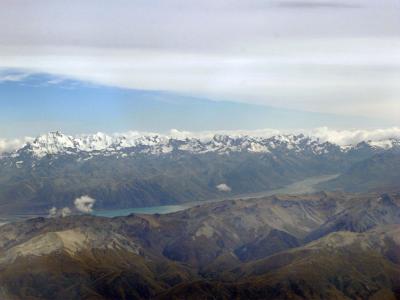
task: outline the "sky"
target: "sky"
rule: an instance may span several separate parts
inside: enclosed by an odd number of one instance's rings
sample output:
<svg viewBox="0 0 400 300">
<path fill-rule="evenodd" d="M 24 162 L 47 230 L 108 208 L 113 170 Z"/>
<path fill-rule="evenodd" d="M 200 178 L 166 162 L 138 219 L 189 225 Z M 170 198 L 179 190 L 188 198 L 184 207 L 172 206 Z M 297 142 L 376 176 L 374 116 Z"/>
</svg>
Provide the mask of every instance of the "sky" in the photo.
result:
<svg viewBox="0 0 400 300">
<path fill-rule="evenodd" d="M 382 126 L 382 120 L 363 117 L 344 116 L 325 113 L 316 113 L 270 106 L 230 101 L 216 101 L 205 98 L 178 94 L 173 92 L 140 90 L 101 85 L 45 74 L 28 74 L 8 71 L 8 80 L 0 83 L 0 99 L 2 99 L 0 114 L 0 130 L 2 138 L 10 138 L 26 136 L 35 136 L 39 134 L 58 130 L 69 134 L 92 133 L 99 131 L 108 133 L 123 132 L 130 130 L 148 131 L 165 133 L 172 129 L 187 131 L 224 130 L 253 130 L 267 128 L 292 129 L 301 126 L 306 129 L 328 125 L 332 127 L 345 129 L 353 126 L 354 122 L 361 126 L 370 128 Z"/>
<path fill-rule="evenodd" d="M 86 132 L 109 125 L 111 130 L 132 129 L 167 130 L 176 127 L 189 130 L 251 128 L 258 126 L 287 127 L 299 127 L 322 126 L 359 128 L 397 126 L 400 116 L 400 0 L 251 0 L 247 1 L 231 0 L 168 0 L 114 0 L 88 0 L 84 1 L 38 0 L 34 1 L 2 0 L 0 14 L 0 137 L 27 135 L 60 128 L 71 132 L 80 131 Z M 213 128 L 200 128 L 202 123 L 187 116 L 199 115 L 199 108 L 210 116 L 204 127 L 211 124 Z M 249 113 L 233 122 L 229 114 L 244 111 Z M 95 116 L 84 115 L 91 107 L 98 107 Z M 254 122 L 255 117 L 271 120 L 269 122 Z M 257 115 L 251 111 L 264 111 L 265 115 Z M 175 98 L 179 100 L 179 105 L 169 103 Z M 102 105 L 92 104 L 101 97 Z M 38 106 L 43 110 L 35 115 Z M 56 113 L 61 106 L 64 113 Z"/>
</svg>

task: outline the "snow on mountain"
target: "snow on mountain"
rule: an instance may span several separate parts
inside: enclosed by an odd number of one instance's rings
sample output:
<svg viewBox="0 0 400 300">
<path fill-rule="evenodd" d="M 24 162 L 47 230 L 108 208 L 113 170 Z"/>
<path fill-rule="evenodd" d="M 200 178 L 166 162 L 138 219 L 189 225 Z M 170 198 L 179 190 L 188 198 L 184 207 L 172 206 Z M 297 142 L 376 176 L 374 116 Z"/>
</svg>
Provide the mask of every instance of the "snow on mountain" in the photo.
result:
<svg viewBox="0 0 400 300">
<path fill-rule="evenodd" d="M 317 155 L 322 155 L 334 151 L 345 152 L 362 147 L 371 147 L 375 149 L 388 149 L 394 147 L 400 147 L 400 141 L 394 139 L 378 141 L 369 141 L 360 143 L 354 146 L 340 146 L 327 141 L 321 142 L 319 138 L 302 135 L 285 134 L 263 137 L 244 135 L 217 134 L 208 138 L 170 136 L 157 134 L 143 134 L 135 133 L 112 135 L 108 135 L 101 132 L 89 135 L 69 136 L 57 131 L 48 133 L 38 137 L 10 155 L 18 156 L 22 154 L 28 154 L 36 158 L 41 158 L 47 155 L 87 153 L 94 155 L 106 154 L 136 154 L 141 153 L 158 155 L 170 153 L 175 151 L 200 154 L 205 153 L 215 153 L 224 154 L 234 152 L 269 153 L 277 151 L 292 151 L 298 153 L 308 152 Z"/>
<path fill-rule="evenodd" d="M 59 132 L 50 132 L 52 133 L 45 134 L 38 137 L 32 142 L 28 142 L 26 146 L 20 150 L 27 150 L 39 158 L 48 154 L 59 154 L 57 153 L 72 151 L 77 148 L 75 140 L 71 137 L 63 134 Z"/>
<path fill-rule="evenodd" d="M 368 144 L 371 146 L 376 148 L 389 149 L 396 147 L 400 147 L 400 140 L 392 139 L 388 139 L 386 140 L 372 141 L 368 141 Z"/>
</svg>

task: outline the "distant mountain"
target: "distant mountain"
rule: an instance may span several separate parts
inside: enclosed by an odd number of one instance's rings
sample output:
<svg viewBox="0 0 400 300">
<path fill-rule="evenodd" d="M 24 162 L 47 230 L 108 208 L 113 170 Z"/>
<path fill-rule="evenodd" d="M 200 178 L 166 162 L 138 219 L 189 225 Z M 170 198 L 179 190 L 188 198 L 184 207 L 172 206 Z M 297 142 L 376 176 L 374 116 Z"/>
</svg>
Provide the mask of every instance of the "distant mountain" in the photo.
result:
<svg viewBox="0 0 400 300">
<path fill-rule="evenodd" d="M 226 299 L 397 299 L 400 295 L 400 197 L 399 193 L 379 195 L 374 193 L 362 195 L 323 192 L 305 196 L 275 196 L 258 199 L 226 201 L 206 204 L 176 213 L 164 215 L 134 215 L 110 219 L 85 215 L 54 218 L 41 218 L 0 226 L 0 298 L 5 299 L 203 299 L 211 298 Z"/>
<path fill-rule="evenodd" d="M 235 152 L 266 153 L 272 153 L 280 151 L 291 151 L 299 153 L 310 153 L 316 155 L 343 153 L 368 157 L 372 153 L 384 150 L 400 148 L 400 141 L 393 139 L 381 141 L 365 141 L 355 145 L 340 146 L 329 142 L 322 142 L 317 138 L 311 136 L 286 134 L 269 137 L 241 135 L 224 135 L 218 134 L 199 138 L 187 136 L 178 137 L 156 134 L 141 135 L 136 132 L 111 136 L 100 132 L 92 135 L 69 136 L 57 131 L 43 134 L 8 156 L 16 157 L 30 156 L 39 159 L 49 155 L 68 155 L 87 154 L 91 156 L 99 155 L 148 154 L 158 155 L 178 152 L 196 154 L 212 153 L 225 154 Z"/>
<path fill-rule="evenodd" d="M 302 152 L 308 152 L 319 155 L 334 151 L 344 151 L 344 149 L 329 143 L 320 143 L 317 139 L 300 135 L 279 135 L 268 138 L 244 136 L 215 135 L 210 138 L 188 138 L 190 137 L 179 138 L 156 134 L 142 135 L 137 134 L 110 136 L 103 133 L 73 137 L 57 132 L 52 132 L 38 137 L 20 149 L 10 155 L 14 158 L 28 156 L 38 159 L 42 158 L 48 155 L 72 155 L 85 154 L 89 155 L 89 160 L 92 156 L 101 155 L 119 155 L 126 154 L 133 155 L 142 154 L 161 155 L 176 152 L 196 154 L 214 153 L 223 154 L 234 152 L 269 153 L 279 150 Z"/>
<path fill-rule="evenodd" d="M 270 137 L 215 135 L 207 138 L 185 137 L 172 137 L 156 134 L 142 135 L 134 134 L 110 136 L 102 133 L 72 137 L 56 131 L 38 137 L 21 148 L 11 153 L 4 153 L 0 159 L 0 207 L 3 213 L 22 213 L 26 212 L 45 213 L 53 206 L 58 207 L 70 206 L 75 198 L 87 194 L 97 199 L 96 208 L 121 208 L 189 202 L 264 191 L 279 188 L 307 177 L 348 172 L 354 166 L 377 155 L 384 155 L 399 148 L 399 142 L 395 140 L 380 142 L 364 142 L 357 145 L 344 147 L 303 135 L 279 135 Z M 393 167 L 393 171 L 396 175 L 397 169 Z"/>
<path fill-rule="evenodd" d="M 378 153 L 370 157 L 355 163 L 351 166 L 339 177 L 333 180 L 320 185 L 321 188 L 334 189 L 342 189 L 348 191 L 358 192 L 362 191 L 383 190 L 396 190 L 400 185 L 400 152 L 397 147 L 388 151 Z"/>
</svg>

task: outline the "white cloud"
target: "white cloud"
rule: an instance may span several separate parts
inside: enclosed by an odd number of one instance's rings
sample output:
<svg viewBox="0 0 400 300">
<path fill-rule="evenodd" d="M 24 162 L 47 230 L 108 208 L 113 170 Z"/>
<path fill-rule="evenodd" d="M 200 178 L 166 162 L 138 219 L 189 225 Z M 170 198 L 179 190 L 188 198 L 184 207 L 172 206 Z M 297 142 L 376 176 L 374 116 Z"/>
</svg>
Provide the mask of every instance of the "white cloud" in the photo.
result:
<svg viewBox="0 0 400 300">
<path fill-rule="evenodd" d="M 176 138 L 197 138 L 201 140 L 208 140 L 214 137 L 215 134 L 229 135 L 235 137 L 246 136 L 250 136 L 266 138 L 281 134 L 304 134 L 311 137 L 318 138 L 322 143 L 327 141 L 342 146 L 351 145 L 355 145 L 363 141 L 371 141 L 375 142 L 384 141 L 391 139 L 400 139 L 400 128 L 396 127 L 380 129 L 362 130 L 363 129 L 340 130 L 331 129 L 327 127 L 321 127 L 310 130 L 308 129 L 282 130 L 274 129 L 244 130 L 236 130 L 232 131 L 228 130 L 220 131 L 209 131 L 195 132 L 172 130 L 169 136 Z"/>
<path fill-rule="evenodd" d="M 180 139 L 191 138 L 197 138 L 201 140 L 210 140 L 217 134 L 228 135 L 235 137 L 246 136 L 250 136 L 266 138 L 281 134 L 304 134 L 311 137 L 317 138 L 322 142 L 330 142 L 342 146 L 355 145 L 363 141 L 370 141 L 375 142 L 386 141 L 390 139 L 400 139 L 400 127 L 395 127 L 379 129 L 364 130 L 360 129 L 340 130 L 331 129 L 327 127 L 319 127 L 311 130 L 307 129 L 283 130 L 273 129 L 243 130 L 203 131 L 199 132 L 181 131 L 173 129 L 167 137 L 180 138 Z"/>
<path fill-rule="evenodd" d="M 222 184 L 218 184 L 216 187 L 218 191 L 223 192 L 231 192 L 232 189 L 227 184 L 223 183 L 220 183 Z"/>
<path fill-rule="evenodd" d="M 400 31 L 399 2 L 395 0 L 284 0 L 256 1 L 224 0 L 186 1 L 177 0 L 165 1 L 100 1 L 67 1 L 69 2 L 40 0 L 22 5 L 10 0 L 0 12 L 0 68 L 21 68 L 30 72 L 46 72 L 108 85 L 138 89 L 163 90 L 207 96 L 211 98 L 265 104 L 294 109 L 374 117 L 395 121 L 400 119 Z"/>
<path fill-rule="evenodd" d="M 212 139 L 216 135 L 229 135 L 235 137 L 239 137 L 248 135 L 258 137 L 265 137 L 267 138 L 276 135 L 280 134 L 304 132 L 300 130 L 296 131 L 273 129 L 268 129 L 246 130 L 217 130 L 211 131 L 213 130 L 207 131 L 183 131 L 175 129 L 171 129 L 167 137 L 178 139 L 195 138 L 206 141 Z"/>
<path fill-rule="evenodd" d="M 53 218 L 51 217 L 56 217 L 57 215 L 57 208 L 55 207 L 51 207 L 53 208 L 49 209 L 48 217 Z"/>
<path fill-rule="evenodd" d="M 20 148 L 28 142 L 33 140 L 33 139 L 29 137 L 24 137 L 26 138 L 18 139 L 1 139 L 0 137 L 0 154 L 6 152 L 10 152 L 16 150 Z"/>
<path fill-rule="evenodd" d="M 272 39 L 248 45 L 249 49 L 243 54 L 230 49 L 225 53 L 211 53 L 191 51 L 130 49 L 54 48 L 21 48 L 25 56 L 15 55 L 15 49 L 0 48 L 0 68 L 23 68 L 35 72 L 46 72 L 106 85 L 147 90 L 164 90 L 193 95 L 197 95 L 219 100 L 229 100 L 267 105 L 300 110 L 381 118 L 392 121 L 400 118 L 400 52 L 400 39 L 388 38 L 349 39 Z"/>
<path fill-rule="evenodd" d="M 52 207 L 49 211 L 48 217 L 50 218 L 59 217 L 66 217 L 70 215 L 71 215 L 72 212 L 70 208 L 69 207 L 65 207 L 60 209 L 55 208 L 57 207 Z"/>
<path fill-rule="evenodd" d="M 354 145 L 363 141 L 372 141 L 376 142 L 383 141 L 391 139 L 400 139 L 400 128 L 396 127 L 384 129 L 366 130 L 333 130 L 326 127 L 321 127 L 309 132 L 309 134 L 314 136 L 320 138 L 321 141 L 328 141 L 340 145 Z"/>
<path fill-rule="evenodd" d="M 76 209 L 81 212 L 84 213 L 90 213 L 93 211 L 93 207 L 96 201 L 96 200 L 92 198 L 89 196 L 85 195 L 75 199 L 74 204 Z"/>
<path fill-rule="evenodd" d="M 172 130 L 170 136 L 175 137 L 188 138 L 192 137 L 204 140 L 209 140 L 216 134 L 228 135 L 237 137 L 244 136 L 250 136 L 267 138 L 281 134 L 304 134 L 311 137 L 318 138 L 322 143 L 327 141 L 342 146 L 351 145 L 355 145 L 363 141 L 369 141 L 376 142 L 385 141 L 391 139 L 400 139 L 400 127 L 396 127 L 379 129 L 364 130 L 360 129 L 340 130 L 331 129 L 327 127 L 321 127 L 310 130 L 306 129 L 285 130 L 271 129 L 247 130 L 239 130 L 231 131 L 227 130 L 223 131 L 211 131 L 193 132 Z"/>
<path fill-rule="evenodd" d="M 61 209 L 61 213 L 60 211 L 62 217 L 65 217 L 71 215 L 72 212 L 70 208 L 69 207 L 65 207 Z"/>
</svg>

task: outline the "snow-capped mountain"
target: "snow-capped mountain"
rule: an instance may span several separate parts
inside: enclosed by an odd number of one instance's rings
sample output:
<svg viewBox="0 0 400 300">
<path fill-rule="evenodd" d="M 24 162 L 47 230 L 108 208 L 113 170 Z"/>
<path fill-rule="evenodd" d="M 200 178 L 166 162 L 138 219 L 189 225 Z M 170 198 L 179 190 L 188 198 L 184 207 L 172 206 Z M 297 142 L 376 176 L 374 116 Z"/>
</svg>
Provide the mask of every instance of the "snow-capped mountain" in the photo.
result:
<svg viewBox="0 0 400 300">
<path fill-rule="evenodd" d="M 93 155 L 108 154 L 106 155 L 119 154 L 129 155 L 140 154 L 150 154 L 157 155 L 173 153 L 188 153 L 195 154 L 214 153 L 223 154 L 235 152 L 264 153 L 273 153 L 277 151 L 290 151 L 296 153 L 310 153 L 316 155 L 321 155 L 333 152 L 347 152 L 363 148 L 368 148 L 378 150 L 385 150 L 396 147 L 400 147 L 400 141 L 393 139 L 381 141 L 366 141 L 355 145 L 341 146 L 328 142 L 323 142 L 315 137 L 306 136 L 302 134 L 296 135 L 289 134 L 285 135 L 277 135 L 270 137 L 262 137 L 243 135 L 225 135 L 217 134 L 208 138 L 186 137 L 178 137 L 156 134 L 141 135 L 137 134 L 116 135 L 112 136 L 100 132 L 95 134 L 75 136 L 66 135 L 58 131 L 45 134 L 38 137 L 13 153 L 14 157 L 26 154 L 38 159 L 42 158 L 48 155 L 56 155 L 61 154 L 70 155 L 82 153 Z"/>
<path fill-rule="evenodd" d="M 131 133 L 115 135 L 100 133 L 89 135 L 69 136 L 56 131 L 37 137 L 13 152 L 4 154 L 0 158 L 0 208 L 5 211 L 30 210 L 46 211 L 53 206 L 64 207 L 74 199 L 83 195 L 89 195 L 97 199 L 96 205 L 103 208 L 116 208 L 180 203 L 188 201 L 211 199 L 227 195 L 239 195 L 245 193 L 255 193 L 282 187 L 286 185 L 309 177 L 342 174 L 343 180 L 338 180 L 335 187 L 341 188 L 346 183 L 346 188 L 355 190 L 362 186 L 363 174 L 372 172 L 379 174 L 374 177 L 379 179 L 368 185 L 376 187 L 398 185 L 398 172 L 399 152 L 391 150 L 400 149 L 398 140 L 378 141 L 365 141 L 355 145 L 343 146 L 305 135 L 282 134 L 268 137 L 262 136 L 218 134 L 200 136 L 147 134 Z M 16 200 L 10 205 L 9 199 Z"/>
<path fill-rule="evenodd" d="M 17 150 L 15 154 L 30 154 L 34 157 L 41 158 L 47 155 L 66 154 L 89 153 L 95 155 L 125 153 L 131 154 L 142 153 L 158 155 L 174 152 L 184 152 L 198 154 L 214 152 L 222 154 L 232 152 L 249 152 L 268 153 L 277 149 L 284 149 L 296 151 L 302 151 L 306 150 L 314 152 L 317 154 L 327 152 L 328 143 L 321 144 L 316 140 L 301 135 L 295 136 L 296 135 L 275 136 L 271 138 L 266 138 L 246 136 L 237 137 L 226 135 L 216 135 L 209 139 L 187 138 L 176 138 L 157 134 L 151 135 L 142 135 L 128 136 L 124 135 L 110 136 L 103 133 L 99 133 L 74 137 L 57 132 L 52 132 L 40 136 L 28 143 L 22 148 Z"/>
</svg>

